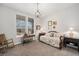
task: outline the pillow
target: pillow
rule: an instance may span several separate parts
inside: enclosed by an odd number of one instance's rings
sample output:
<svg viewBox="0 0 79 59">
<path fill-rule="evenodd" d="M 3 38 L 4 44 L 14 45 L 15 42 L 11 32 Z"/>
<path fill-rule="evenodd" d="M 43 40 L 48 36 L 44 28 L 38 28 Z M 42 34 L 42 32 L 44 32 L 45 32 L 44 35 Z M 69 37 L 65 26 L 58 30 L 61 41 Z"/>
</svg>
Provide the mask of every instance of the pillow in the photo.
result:
<svg viewBox="0 0 79 59">
<path fill-rule="evenodd" d="M 50 36 L 50 33 L 46 33 L 46 36 Z"/>
<path fill-rule="evenodd" d="M 51 33 L 50 37 L 54 37 L 55 33 L 51 32 Z"/>
</svg>

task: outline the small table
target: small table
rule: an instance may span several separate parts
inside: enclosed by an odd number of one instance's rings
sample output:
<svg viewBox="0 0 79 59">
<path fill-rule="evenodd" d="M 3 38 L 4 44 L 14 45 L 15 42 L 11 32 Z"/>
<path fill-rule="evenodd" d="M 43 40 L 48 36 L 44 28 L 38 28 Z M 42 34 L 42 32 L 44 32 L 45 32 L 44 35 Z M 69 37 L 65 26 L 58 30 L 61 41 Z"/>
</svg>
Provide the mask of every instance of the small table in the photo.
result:
<svg viewBox="0 0 79 59">
<path fill-rule="evenodd" d="M 36 36 L 34 34 L 30 34 L 30 35 L 24 37 L 23 40 L 23 45 L 26 41 L 27 42 L 33 41 L 33 37 Z"/>
<path fill-rule="evenodd" d="M 78 53 L 79 51 L 79 39 L 75 38 L 64 37 L 64 45 L 66 48 L 67 44 L 72 43 L 77 46 L 78 46 Z"/>
</svg>

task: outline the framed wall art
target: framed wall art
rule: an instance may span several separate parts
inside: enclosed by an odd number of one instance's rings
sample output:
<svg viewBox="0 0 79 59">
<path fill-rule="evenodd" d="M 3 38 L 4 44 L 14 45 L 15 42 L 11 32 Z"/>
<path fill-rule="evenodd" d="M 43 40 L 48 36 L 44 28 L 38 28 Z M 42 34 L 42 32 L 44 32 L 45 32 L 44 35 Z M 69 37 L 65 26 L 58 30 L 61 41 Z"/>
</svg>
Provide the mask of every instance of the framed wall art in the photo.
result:
<svg viewBox="0 0 79 59">
<path fill-rule="evenodd" d="M 57 25 L 57 21 L 55 20 L 53 20 L 52 23 L 52 25 Z"/>
<path fill-rule="evenodd" d="M 41 28 L 41 26 L 40 25 L 36 25 L 36 30 L 40 30 Z"/>
<path fill-rule="evenodd" d="M 52 21 L 48 21 L 48 26 L 52 26 Z"/>
</svg>

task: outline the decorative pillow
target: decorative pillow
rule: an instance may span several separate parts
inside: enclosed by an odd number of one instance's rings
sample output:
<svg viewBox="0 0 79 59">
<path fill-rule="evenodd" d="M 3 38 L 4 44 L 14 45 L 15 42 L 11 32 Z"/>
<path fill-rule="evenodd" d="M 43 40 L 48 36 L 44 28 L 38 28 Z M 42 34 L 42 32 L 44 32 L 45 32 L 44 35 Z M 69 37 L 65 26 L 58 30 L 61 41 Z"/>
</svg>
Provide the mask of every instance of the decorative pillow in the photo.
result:
<svg viewBox="0 0 79 59">
<path fill-rule="evenodd" d="M 52 32 L 50 36 L 50 37 L 54 37 L 54 34 L 56 34 Z"/>
<path fill-rule="evenodd" d="M 50 36 L 50 33 L 46 33 L 46 36 Z"/>
<path fill-rule="evenodd" d="M 50 33 L 50 37 L 52 37 L 52 33 Z"/>
</svg>

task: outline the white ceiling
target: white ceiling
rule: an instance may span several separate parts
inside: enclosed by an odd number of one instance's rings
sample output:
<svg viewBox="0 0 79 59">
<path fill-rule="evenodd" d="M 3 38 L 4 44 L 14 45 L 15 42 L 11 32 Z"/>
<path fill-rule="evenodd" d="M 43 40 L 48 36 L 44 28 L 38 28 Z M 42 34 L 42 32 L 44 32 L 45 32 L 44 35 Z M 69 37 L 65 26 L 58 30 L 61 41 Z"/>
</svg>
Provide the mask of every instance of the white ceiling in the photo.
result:
<svg viewBox="0 0 79 59">
<path fill-rule="evenodd" d="M 39 3 L 39 7 L 41 15 L 41 17 L 46 17 L 56 12 L 64 9 L 72 6 L 79 5 L 76 3 Z M 6 6 L 13 9 L 26 13 L 31 15 L 35 15 L 36 10 L 37 8 L 36 9 L 37 5 L 36 3 L 2 3 L 4 4 L 0 4 L 1 5 Z"/>
</svg>

